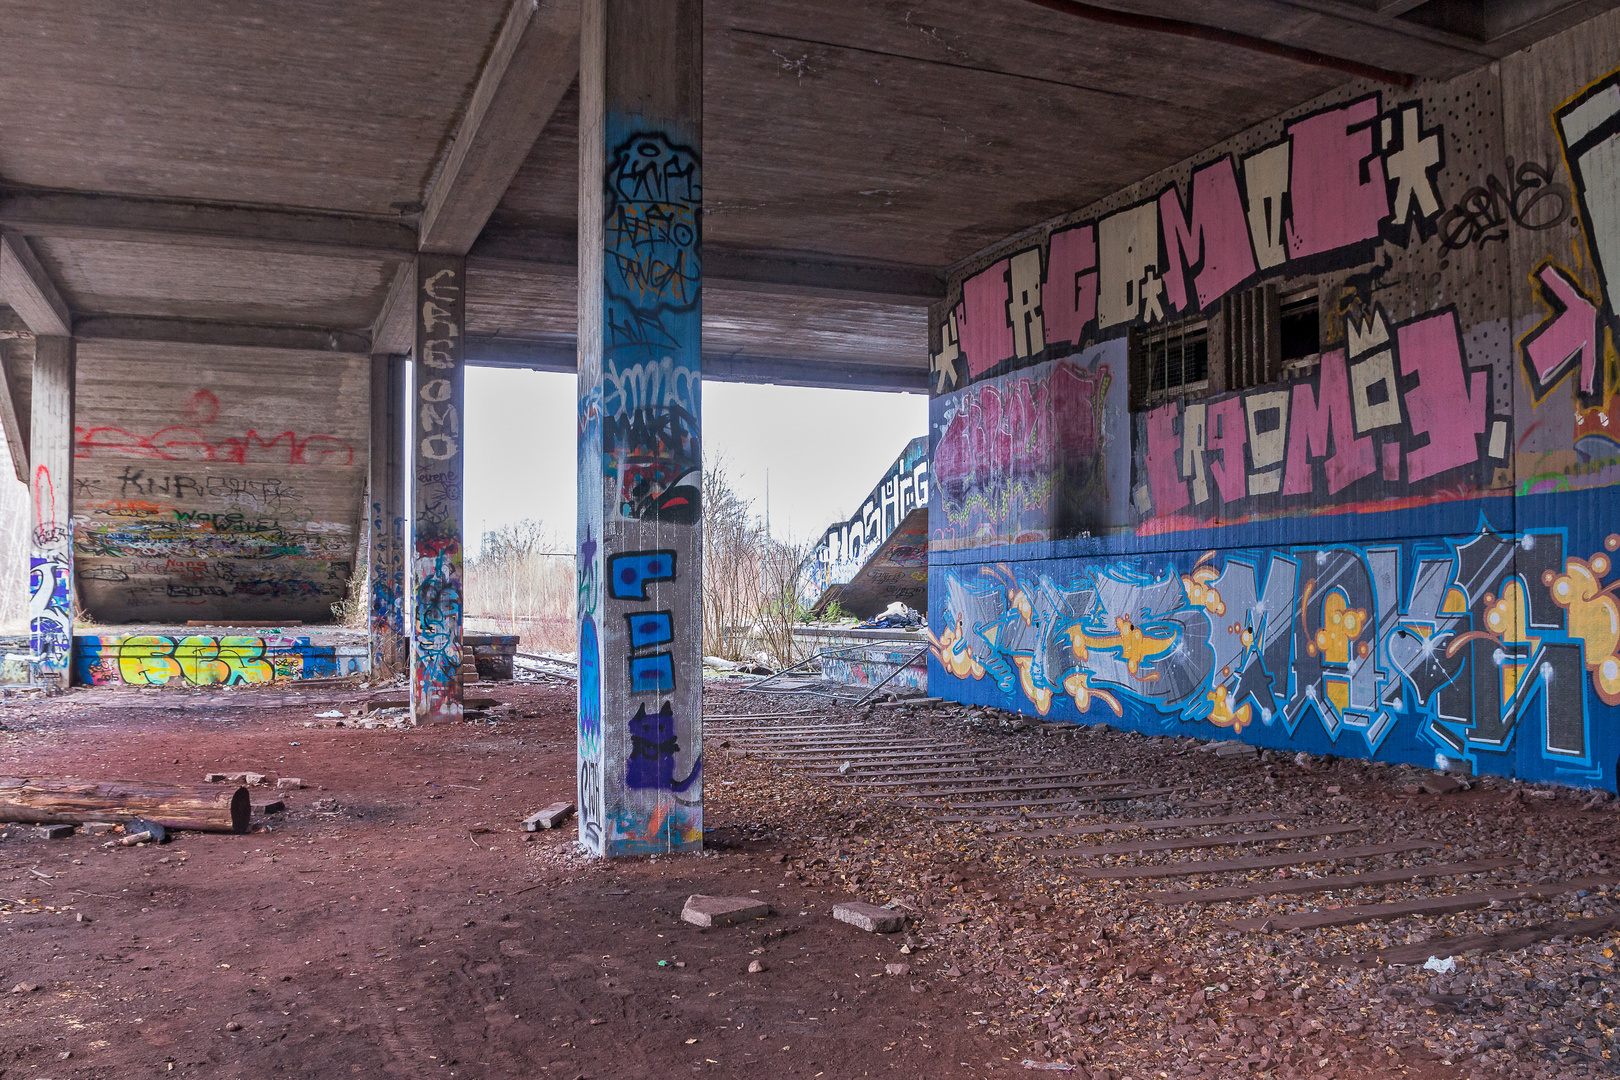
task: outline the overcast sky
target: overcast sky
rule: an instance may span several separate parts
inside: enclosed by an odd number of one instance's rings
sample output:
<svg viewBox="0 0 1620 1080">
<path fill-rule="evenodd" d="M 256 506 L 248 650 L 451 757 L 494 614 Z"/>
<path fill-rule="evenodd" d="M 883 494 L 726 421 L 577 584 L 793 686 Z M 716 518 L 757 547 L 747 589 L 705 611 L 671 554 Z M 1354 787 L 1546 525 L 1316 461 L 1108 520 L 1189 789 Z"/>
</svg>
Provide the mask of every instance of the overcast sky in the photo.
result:
<svg viewBox="0 0 1620 1080">
<path fill-rule="evenodd" d="M 834 520 L 850 515 L 911 438 L 927 433 L 927 396 L 718 383 L 703 384 L 703 435 L 706 464 L 723 459 L 737 489 L 763 517 L 768 474 L 772 533 L 782 538 L 804 540 L 819 536 Z M 466 374 L 467 416 L 465 523 L 468 540 L 475 544 L 484 531 L 527 518 L 543 520 L 571 545 L 575 518 L 575 376 L 561 374 L 469 367 Z"/>
</svg>

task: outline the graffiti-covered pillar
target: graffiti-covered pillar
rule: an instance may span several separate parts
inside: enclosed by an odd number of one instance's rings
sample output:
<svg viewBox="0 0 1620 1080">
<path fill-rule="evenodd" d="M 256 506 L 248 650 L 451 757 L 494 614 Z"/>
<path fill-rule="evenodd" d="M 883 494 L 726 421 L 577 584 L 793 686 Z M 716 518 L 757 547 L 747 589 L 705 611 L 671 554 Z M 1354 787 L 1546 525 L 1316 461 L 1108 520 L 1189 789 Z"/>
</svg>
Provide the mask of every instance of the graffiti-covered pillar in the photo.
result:
<svg viewBox="0 0 1620 1080">
<path fill-rule="evenodd" d="M 369 643 L 371 672 L 387 678 L 403 671 L 406 652 L 404 619 L 405 597 L 405 545 L 404 406 L 406 358 L 375 354 L 371 359 L 369 506 Z"/>
<path fill-rule="evenodd" d="M 75 429 L 75 351 L 70 336 L 38 336 L 35 341 L 30 428 L 31 497 L 30 602 L 30 639 L 38 677 L 69 683 L 75 606 L 71 518 Z"/>
<path fill-rule="evenodd" d="M 414 374 L 410 404 L 413 495 L 411 581 L 413 593 L 411 667 L 413 723 L 422 724 L 459 720 L 463 714 L 460 678 L 462 632 L 462 518 L 464 376 L 463 357 L 465 262 L 462 257 L 424 254 L 417 258 L 416 332 Z"/>
<path fill-rule="evenodd" d="M 580 840 L 598 855 L 617 855 L 699 849 L 702 838 L 701 726 L 700 297 L 701 0 L 586 0 L 582 14 L 579 257 L 579 624 L 578 780 Z"/>
</svg>

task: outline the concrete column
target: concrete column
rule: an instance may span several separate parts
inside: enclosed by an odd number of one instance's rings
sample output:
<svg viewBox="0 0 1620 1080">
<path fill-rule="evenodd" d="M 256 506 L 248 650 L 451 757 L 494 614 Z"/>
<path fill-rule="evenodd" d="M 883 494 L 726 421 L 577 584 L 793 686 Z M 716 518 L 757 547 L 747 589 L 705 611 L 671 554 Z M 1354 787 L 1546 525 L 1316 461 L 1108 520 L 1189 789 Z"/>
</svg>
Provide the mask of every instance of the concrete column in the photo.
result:
<svg viewBox="0 0 1620 1080">
<path fill-rule="evenodd" d="M 700 303 L 701 1 L 697 0 L 585 0 L 582 8 L 579 255 L 579 603 L 578 800 L 581 841 L 599 855 L 618 855 L 700 849 L 702 840 L 701 720 Z"/>
<path fill-rule="evenodd" d="M 37 675 L 43 679 L 55 679 L 65 686 L 71 679 L 72 636 L 76 604 L 73 565 L 71 514 L 75 428 L 75 352 L 70 336 L 38 336 L 35 342 L 30 426 L 31 464 L 30 637 Z"/>
<path fill-rule="evenodd" d="M 404 621 L 405 595 L 405 516 L 404 434 L 405 357 L 378 355 L 372 357 L 371 386 L 371 426 L 369 486 L 369 639 L 372 673 L 385 679 L 403 671 L 407 654 Z"/>
<path fill-rule="evenodd" d="M 457 720 L 463 715 L 460 675 L 462 639 L 462 519 L 464 375 L 463 362 L 465 267 L 462 257 L 424 254 L 417 258 L 416 332 L 411 437 L 413 494 L 412 611 L 412 718 L 417 725 Z"/>
</svg>

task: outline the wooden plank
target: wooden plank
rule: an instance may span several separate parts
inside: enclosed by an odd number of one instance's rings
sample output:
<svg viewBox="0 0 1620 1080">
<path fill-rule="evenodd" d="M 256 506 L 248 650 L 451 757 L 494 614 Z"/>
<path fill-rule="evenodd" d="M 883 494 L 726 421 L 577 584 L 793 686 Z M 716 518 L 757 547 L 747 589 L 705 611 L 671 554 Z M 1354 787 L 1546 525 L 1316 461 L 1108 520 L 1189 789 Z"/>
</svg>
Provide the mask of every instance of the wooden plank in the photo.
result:
<svg viewBox="0 0 1620 1080">
<path fill-rule="evenodd" d="M 481 73 L 450 150 L 426 200 L 420 227 L 421 250 L 464 256 L 476 240 L 579 71 L 580 0 L 515 0 Z"/>
<path fill-rule="evenodd" d="M 1055 799 L 1019 801 L 994 801 L 944 804 L 950 809 L 961 810 L 985 809 L 1008 807 L 1060 806 L 1105 801 L 1122 801 L 1168 794 L 1188 789 L 1182 786 L 1089 794 Z"/>
<path fill-rule="evenodd" d="M 39 263 L 26 239 L 18 234 L 7 232 L 0 235 L 0 296 L 16 313 L 35 335 L 66 337 L 73 332 L 72 314 L 48 275 Z"/>
<path fill-rule="evenodd" d="M 1288 820 L 1287 815 L 1271 814 L 1251 814 L 1198 818 L 1177 818 L 1137 821 L 1112 821 L 1067 828 L 1047 829 L 1030 833 L 1032 837 L 1067 835 L 1087 835 L 1114 832 L 1206 827 L 1235 824 L 1250 824 Z"/>
<path fill-rule="evenodd" d="M 862 796 L 873 798 L 898 798 L 920 796 L 955 796 L 985 794 L 1012 794 L 1070 790 L 1084 791 L 1105 788 L 1129 787 L 1129 781 L 1072 781 L 1056 780 L 1052 781 L 962 788 L 948 787 L 938 790 L 918 787 L 899 791 L 886 791 L 864 792 Z"/>
<path fill-rule="evenodd" d="M 1556 937 L 1580 938 L 1593 936 L 1620 928 L 1620 912 L 1596 917 L 1577 920 L 1562 920 L 1494 934 L 1460 935 L 1437 938 L 1376 953 L 1369 957 L 1342 956 L 1323 959 L 1323 963 L 1360 964 L 1379 962 L 1386 964 L 1421 964 L 1432 956 L 1459 956 L 1477 952 L 1517 951 L 1537 942 Z"/>
<path fill-rule="evenodd" d="M 928 783 L 943 787 L 968 783 L 989 782 L 1000 780 L 1011 782 L 1026 782 L 1069 779 L 1096 775 L 1100 770 L 1083 770 L 1085 771 L 1027 774 L 1007 773 L 999 775 L 988 775 L 959 780 L 949 779 Z M 893 780 L 873 781 L 855 780 L 833 786 L 869 788 L 900 786 L 916 781 Z M 1082 785 L 1088 787 L 1126 784 L 1131 781 L 1119 780 L 1104 781 L 1089 781 Z M 995 789 L 985 787 L 986 791 Z"/>
<path fill-rule="evenodd" d="M 1095 880 L 1126 880 L 1175 877 L 1214 873 L 1240 872 L 1380 856 L 1433 848 L 1433 843 L 1424 841 L 1408 841 L 1379 845 L 1374 845 L 1232 860 L 1211 860 L 1184 862 L 1161 866 L 1127 866 L 1103 868 L 1077 867 L 1071 872 Z"/>
<path fill-rule="evenodd" d="M 1612 876 L 1597 876 L 1539 885 L 1441 896 L 1420 899 L 1233 920 L 1226 923 L 1230 928 L 1245 931 L 1312 929 L 1387 920 L 1415 915 L 1438 915 L 1484 907 L 1492 903 L 1524 899 L 1549 899 L 1565 893 L 1608 886 L 1620 880 Z"/>
<path fill-rule="evenodd" d="M 1433 864 L 1355 874 L 1336 875 L 1314 878 L 1296 878 L 1266 881 L 1253 885 L 1228 888 L 1176 890 L 1145 894 L 1145 899 L 1166 905 L 1244 901 L 1265 896 L 1352 889 L 1440 877 L 1463 876 L 1481 873 L 1520 863 L 1519 859 L 1507 857 L 1451 864 Z"/>
<path fill-rule="evenodd" d="M 1151 841 L 1131 841 L 1109 844 L 1042 850 L 1039 854 L 1045 857 L 1080 857 L 1146 853 L 1166 851 L 1233 846 L 1364 832 L 1367 826 L 1353 825 L 1338 825 L 1297 830 L 1259 831 L 1247 833 L 1181 838 Z"/>
</svg>

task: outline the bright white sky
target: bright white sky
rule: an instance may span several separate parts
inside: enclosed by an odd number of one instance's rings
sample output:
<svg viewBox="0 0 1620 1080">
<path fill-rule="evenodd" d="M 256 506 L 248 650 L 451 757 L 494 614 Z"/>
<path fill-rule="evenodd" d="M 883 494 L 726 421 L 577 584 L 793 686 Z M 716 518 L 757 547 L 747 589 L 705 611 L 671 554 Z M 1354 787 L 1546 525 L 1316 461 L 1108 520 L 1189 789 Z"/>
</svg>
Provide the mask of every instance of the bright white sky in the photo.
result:
<svg viewBox="0 0 1620 1080">
<path fill-rule="evenodd" d="M 927 396 L 708 382 L 703 385 L 703 434 L 706 463 L 724 460 L 736 491 L 754 503 L 756 514 L 763 517 L 768 473 L 772 533 L 783 539 L 810 540 L 853 511 L 911 439 L 927 433 Z M 542 520 L 570 545 L 575 524 L 576 382 L 574 375 L 472 367 L 466 369 L 467 430 L 464 505 L 466 535 L 473 543 L 486 531 L 527 518 Z"/>
</svg>

